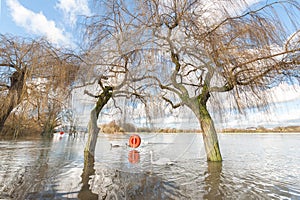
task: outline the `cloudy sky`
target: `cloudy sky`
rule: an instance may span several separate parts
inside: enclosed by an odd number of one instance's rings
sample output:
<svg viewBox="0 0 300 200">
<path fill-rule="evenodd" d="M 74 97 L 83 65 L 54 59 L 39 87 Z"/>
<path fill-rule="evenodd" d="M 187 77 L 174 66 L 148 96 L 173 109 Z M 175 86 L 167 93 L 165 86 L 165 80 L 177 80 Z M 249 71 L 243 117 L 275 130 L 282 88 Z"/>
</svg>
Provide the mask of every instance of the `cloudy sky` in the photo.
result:
<svg viewBox="0 0 300 200">
<path fill-rule="evenodd" d="M 0 13 L 0 33 L 5 34 L 12 34 L 32 37 L 37 36 L 41 36 L 45 37 L 52 42 L 56 44 L 73 45 L 76 43 L 76 23 L 80 15 L 90 15 L 91 13 L 88 3 L 88 0 L 21 0 L 0 0 L 1 4 Z"/>
<path fill-rule="evenodd" d="M 13 34 L 33 37 L 34 36 L 44 36 L 52 42 L 58 44 L 63 44 L 74 45 L 76 42 L 76 34 L 78 30 L 76 26 L 79 16 L 88 16 L 92 14 L 92 0 L 0 0 L 0 34 Z M 220 0 L 212 0 L 206 5 L 209 7 L 220 5 L 218 3 L 214 3 L 214 1 L 218 2 Z M 232 12 L 238 12 L 237 10 L 243 9 L 245 8 L 236 3 Z M 250 5 L 259 1 L 257 0 L 245 0 Z M 233 8 L 232 3 L 227 7 Z"/>
<path fill-rule="evenodd" d="M 89 0 L 0 0 L 0 33 L 26 36 L 30 37 L 43 36 L 55 44 L 74 46 L 77 42 L 77 36 L 78 30 L 75 24 L 79 21 L 79 16 L 92 14 L 90 2 Z M 299 85 L 280 84 L 281 87 L 273 88 L 274 96 L 274 103 L 270 108 L 270 112 L 260 111 L 249 111 L 250 114 L 245 117 L 232 112 L 224 113 L 222 117 L 223 121 L 217 120 L 218 127 L 248 127 L 261 125 L 266 126 L 275 126 L 300 125 L 300 89 Z M 179 110 L 174 112 L 163 119 L 159 118 L 155 119 L 157 122 L 165 125 L 165 127 L 190 128 L 197 128 L 200 126 L 191 113 L 192 112 Z M 142 117 L 139 121 L 132 121 L 135 123 L 144 123 Z M 110 121 L 112 117 L 107 116 L 104 121 Z M 82 109 L 80 112 L 89 113 Z M 254 2 L 258 0 L 249 0 L 249 2 Z M 88 106 L 89 110 L 92 107 Z M 140 112 L 143 112 L 142 107 Z M 216 119 L 220 117 L 215 116 Z"/>
</svg>

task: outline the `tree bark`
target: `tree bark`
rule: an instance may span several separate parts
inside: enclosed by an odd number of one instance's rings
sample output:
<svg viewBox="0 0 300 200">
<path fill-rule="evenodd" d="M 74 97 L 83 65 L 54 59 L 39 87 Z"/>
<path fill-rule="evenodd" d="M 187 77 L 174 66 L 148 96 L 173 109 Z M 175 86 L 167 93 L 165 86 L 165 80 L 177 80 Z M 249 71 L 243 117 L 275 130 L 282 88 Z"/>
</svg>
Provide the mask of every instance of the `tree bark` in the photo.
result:
<svg viewBox="0 0 300 200">
<path fill-rule="evenodd" d="M 208 99 L 207 97 L 203 102 L 202 97 L 198 97 L 198 99 L 192 99 L 186 100 L 186 105 L 193 111 L 197 118 L 200 124 L 202 132 L 203 140 L 207 157 L 207 161 L 213 161 L 218 162 L 222 161 L 222 157 L 220 151 L 218 139 L 216 130 L 214 124 L 214 123 L 207 109 L 206 103 Z"/>
<path fill-rule="evenodd" d="M 207 110 L 206 105 L 200 105 L 200 119 L 198 116 L 198 119 L 200 123 L 201 126 L 203 139 L 207 157 L 208 162 L 209 161 L 222 161 L 222 157 L 220 151 L 218 139 L 215 127 L 214 128 L 214 123 L 208 111 Z"/>
<path fill-rule="evenodd" d="M 100 130 L 98 126 L 97 127 L 97 122 L 99 114 L 103 107 L 105 106 L 112 96 L 112 92 L 113 88 L 108 86 L 103 88 L 103 92 L 98 96 L 94 96 L 97 98 L 98 98 L 95 108 L 91 111 L 90 116 L 90 118 L 88 126 L 88 139 L 85 148 L 84 152 L 89 152 L 89 154 L 94 155 L 95 151 L 96 144 L 99 131 Z"/>
<path fill-rule="evenodd" d="M 98 116 L 96 114 L 96 107 L 91 111 L 90 116 L 90 118 L 88 126 L 88 139 L 85 148 L 84 152 L 88 152 L 92 155 L 94 155 L 96 144 L 97 139 L 98 135 L 100 129 L 98 128 L 97 123 Z"/>
<path fill-rule="evenodd" d="M 17 103 L 16 92 L 17 91 L 9 91 L 9 93 L 4 104 L 1 108 L 0 115 L 0 132 L 1 132 L 8 117 Z"/>
<path fill-rule="evenodd" d="M 3 128 L 6 121 L 10 114 L 17 105 L 19 105 L 22 100 L 25 86 L 25 70 L 19 72 L 17 71 L 12 75 L 10 79 L 11 81 L 11 85 L 10 85 L 7 97 L 5 99 L 4 103 L 1 107 L 0 114 L 0 133 Z"/>
</svg>

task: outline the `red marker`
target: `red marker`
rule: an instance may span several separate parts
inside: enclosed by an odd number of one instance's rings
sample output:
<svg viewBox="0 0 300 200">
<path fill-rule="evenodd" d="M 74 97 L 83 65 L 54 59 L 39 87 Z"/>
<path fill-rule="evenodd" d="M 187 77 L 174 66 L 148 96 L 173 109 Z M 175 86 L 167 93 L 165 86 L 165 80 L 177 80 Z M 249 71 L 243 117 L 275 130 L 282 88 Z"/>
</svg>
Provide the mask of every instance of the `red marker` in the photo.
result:
<svg viewBox="0 0 300 200">
<path fill-rule="evenodd" d="M 129 146 L 133 148 L 135 148 L 139 147 L 141 143 L 141 139 L 139 135 L 131 135 L 129 139 Z"/>
</svg>

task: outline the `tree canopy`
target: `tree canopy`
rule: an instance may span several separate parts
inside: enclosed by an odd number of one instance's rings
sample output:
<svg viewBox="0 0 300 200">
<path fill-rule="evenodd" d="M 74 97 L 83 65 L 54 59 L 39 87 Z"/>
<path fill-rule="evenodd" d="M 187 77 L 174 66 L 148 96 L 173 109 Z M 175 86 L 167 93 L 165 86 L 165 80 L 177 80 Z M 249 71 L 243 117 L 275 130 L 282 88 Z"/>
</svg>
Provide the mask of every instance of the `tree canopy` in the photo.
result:
<svg viewBox="0 0 300 200">
<path fill-rule="evenodd" d="M 143 2 L 137 1 L 119 1 L 97 1 L 98 5 L 104 6 L 107 11 L 89 19 L 87 25 L 89 32 L 94 38 L 95 43 L 102 47 L 105 43 L 110 44 L 110 40 L 99 43 L 108 34 L 110 39 L 114 37 L 119 41 L 117 48 L 125 55 L 134 51 L 144 55 L 142 58 L 151 57 L 151 63 L 142 62 L 138 63 L 148 69 L 148 76 L 156 81 L 156 86 L 161 89 L 162 98 L 174 108 L 181 106 L 186 106 L 192 110 L 199 121 L 203 134 L 208 160 L 215 161 L 222 160 L 215 128 L 207 106 L 212 97 L 221 98 L 216 94 L 228 92 L 230 98 L 234 99 L 237 109 L 241 110 L 249 106 L 257 106 L 261 104 L 266 104 L 263 91 L 280 83 L 287 80 L 292 81 L 299 78 L 299 22 L 292 17 L 299 15 L 299 4 L 295 1 L 273 1 L 261 2 L 249 6 L 246 1 L 237 1 L 215 2 L 209 3 L 202 1 L 177 0 L 169 1 L 148 0 Z M 278 12 L 283 12 L 288 18 L 284 21 L 279 17 Z M 286 23 L 290 23 L 290 29 L 285 28 Z M 114 55 L 114 50 L 109 52 Z"/>
<path fill-rule="evenodd" d="M 0 131 L 4 126 L 5 122 L 12 113 L 19 113 L 23 120 L 26 118 L 32 122 L 31 125 L 36 124 L 45 132 L 52 131 L 56 124 L 56 119 L 60 110 L 66 103 L 65 99 L 68 98 L 68 91 L 66 94 L 64 89 L 67 89 L 74 80 L 80 59 L 71 51 L 57 48 L 52 45 L 47 41 L 43 39 L 31 39 L 19 37 L 0 35 L 0 70 L 1 78 L 0 91 L 2 108 L 0 114 Z"/>
</svg>

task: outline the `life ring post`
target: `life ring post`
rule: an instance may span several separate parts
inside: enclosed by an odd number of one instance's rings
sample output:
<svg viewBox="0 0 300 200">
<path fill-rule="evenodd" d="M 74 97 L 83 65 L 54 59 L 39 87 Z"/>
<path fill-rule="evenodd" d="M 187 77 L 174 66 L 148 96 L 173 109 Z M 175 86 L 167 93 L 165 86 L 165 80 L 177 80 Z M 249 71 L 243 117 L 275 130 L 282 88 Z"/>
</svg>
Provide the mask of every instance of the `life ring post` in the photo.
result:
<svg viewBox="0 0 300 200">
<path fill-rule="evenodd" d="M 139 135 L 135 134 L 133 135 L 131 135 L 129 139 L 129 146 L 133 148 L 135 148 L 139 147 L 141 143 L 141 139 Z"/>
</svg>

